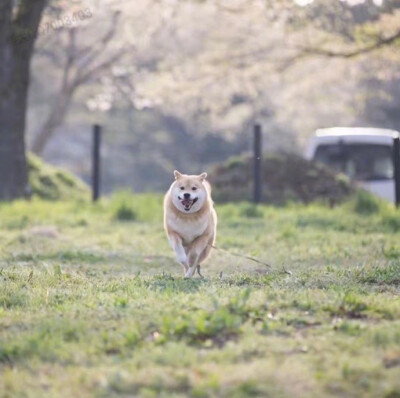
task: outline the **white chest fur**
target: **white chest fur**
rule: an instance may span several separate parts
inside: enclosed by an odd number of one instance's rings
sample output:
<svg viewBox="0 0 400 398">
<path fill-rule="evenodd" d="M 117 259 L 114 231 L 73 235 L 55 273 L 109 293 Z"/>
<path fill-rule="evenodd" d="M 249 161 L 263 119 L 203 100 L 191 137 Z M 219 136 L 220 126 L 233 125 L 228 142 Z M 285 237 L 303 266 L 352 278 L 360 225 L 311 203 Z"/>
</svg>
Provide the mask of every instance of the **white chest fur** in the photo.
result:
<svg viewBox="0 0 400 398">
<path fill-rule="evenodd" d="M 184 244 L 189 244 L 195 240 L 196 238 L 204 233 L 208 225 L 208 219 L 207 215 L 196 220 L 191 219 L 187 220 L 180 218 L 174 216 L 170 218 L 168 223 L 170 228 L 174 231 L 180 235 L 184 242 Z"/>
</svg>

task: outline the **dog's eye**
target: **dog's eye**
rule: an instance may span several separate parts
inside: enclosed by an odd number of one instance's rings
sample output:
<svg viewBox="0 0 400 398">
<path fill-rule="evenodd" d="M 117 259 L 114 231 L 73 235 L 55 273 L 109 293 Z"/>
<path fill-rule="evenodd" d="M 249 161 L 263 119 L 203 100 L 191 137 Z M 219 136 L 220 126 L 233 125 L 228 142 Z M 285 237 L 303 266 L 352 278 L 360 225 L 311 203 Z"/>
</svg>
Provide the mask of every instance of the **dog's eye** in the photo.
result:
<svg viewBox="0 0 400 398">
<path fill-rule="evenodd" d="M 192 187 L 192 190 L 195 191 L 197 190 L 197 187 Z"/>
<path fill-rule="evenodd" d="M 186 189 L 182 186 L 179 188 L 182 190 Z"/>
</svg>

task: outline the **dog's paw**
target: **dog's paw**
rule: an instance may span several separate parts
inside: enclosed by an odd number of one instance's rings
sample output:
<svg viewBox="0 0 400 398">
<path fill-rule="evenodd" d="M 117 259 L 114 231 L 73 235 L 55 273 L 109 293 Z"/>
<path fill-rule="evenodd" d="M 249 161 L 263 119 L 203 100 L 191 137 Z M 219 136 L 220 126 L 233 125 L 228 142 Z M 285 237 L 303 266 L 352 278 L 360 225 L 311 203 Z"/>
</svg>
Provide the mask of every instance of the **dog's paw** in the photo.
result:
<svg viewBox="0 0 400 398">
<path fill-rule="evenodd" d="M 196 268 L 195 267 L 191 267 L 186 271 L 185 275 L 185 279 L 190 278 L 193 276 Z"/>
</svg>

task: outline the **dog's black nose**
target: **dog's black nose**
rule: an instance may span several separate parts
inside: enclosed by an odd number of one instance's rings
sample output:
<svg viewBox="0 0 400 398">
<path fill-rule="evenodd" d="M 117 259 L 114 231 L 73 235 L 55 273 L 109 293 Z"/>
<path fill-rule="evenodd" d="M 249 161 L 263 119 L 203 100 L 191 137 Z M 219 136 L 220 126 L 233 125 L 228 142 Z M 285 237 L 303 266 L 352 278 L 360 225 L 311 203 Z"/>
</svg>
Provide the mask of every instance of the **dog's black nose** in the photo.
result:
<svg viewBox="0 0 400 398">
<path fill-rule="evenodd" d="M 185 199 L 189 199 L 190 197 L 190 193 L 185 193 L 184 196 Z"/>
</svg>

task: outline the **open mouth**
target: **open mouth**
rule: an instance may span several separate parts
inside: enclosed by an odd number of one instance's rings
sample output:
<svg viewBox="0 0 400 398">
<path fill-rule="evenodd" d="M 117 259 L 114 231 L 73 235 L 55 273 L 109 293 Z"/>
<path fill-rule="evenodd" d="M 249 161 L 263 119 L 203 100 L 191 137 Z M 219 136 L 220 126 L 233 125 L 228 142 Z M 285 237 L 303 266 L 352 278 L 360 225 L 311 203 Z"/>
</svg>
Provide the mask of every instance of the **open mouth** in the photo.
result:
<svg viewBox="0 0 400 398">
<path fill-rule="evenodd" d="M 193 198 L 195 199 L 185 199 L 181 200 L 181 203 L 184 207 L 185 211 L 189 211 L 193 205 L 197 202 L 198 198 Z"/>
</svg>

